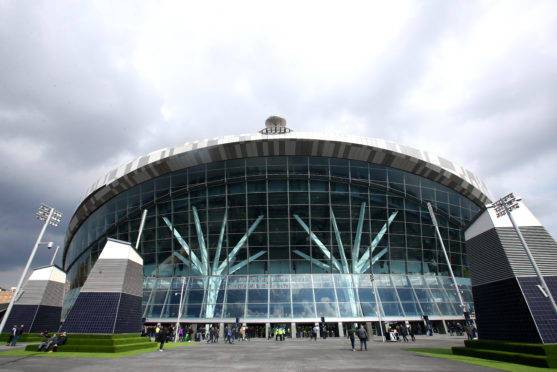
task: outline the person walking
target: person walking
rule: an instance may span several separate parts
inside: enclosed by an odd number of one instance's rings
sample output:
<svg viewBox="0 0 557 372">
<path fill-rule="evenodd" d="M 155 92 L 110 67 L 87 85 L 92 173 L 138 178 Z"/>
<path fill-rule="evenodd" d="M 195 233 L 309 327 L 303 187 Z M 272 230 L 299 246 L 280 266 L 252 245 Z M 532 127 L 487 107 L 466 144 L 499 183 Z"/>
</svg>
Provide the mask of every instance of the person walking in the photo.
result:
<svg viewBox="0 0 557 372">
<path fill-rule="evenodd" d="M 409 324 L 408 327 L 408 332 L 411 337 L 412 342 L 415 342 L 415 335 L 413 327 Z"/>
<path fill-rule="evenodd" d="M 14 338 L 11 344 L 11 346 L 15 346 L 18 340 L 23 333 L 24 329 L 24 325 L 22 323 L 19 328 L 17 330 Z"/>
<path fill-rule="evenodd" d="M 159 351 L 162 352 L 163 350 L 164 344 L 167 340 L 167 339 L 169 332 L 168 328 L 165 326 L 161 328 L 160 327 L 159 336 L 159 340 L 158 340 L 160 343 Z"/>
<path fill-rule="evenodd" d="M 406 325 L 402 324 L 400 328 L 400 333 L 402 337 L 404 342 L 409 342 L 407 336 L 408 335 L 408 331 Z"/>
<path fill-rule="evenodd" d="M 347 333 L 351 343 L 352 351 L 355 351 L 355 331 L 353 327 L 351 326 L 348 330 L 348 332 Z"/>
<path fill-rule="evenodd" d="M 314 326 L 312 330 L 312 338 L 315 340 L 313 341 L 317 341 L 318 327 L 316 326 Z"/>
<path fill-rule="evenodd" d="M 473 340 L 473 333 L 471 328 L 469 324 L 467 323 L 465 326 L 465 331 L 468 337 L 468 340 Z"/>
<path fill-rule="evenodd" d="M 6 346 L 10 346 L 12 341 L 14 339 L 18 329 L 17 325 L 14 325 L 10 331 L 9 337 L 7 342 L 6 345 Z"/>
<path fill-rule="evenodd" d="M 360 341 L 360 351 L 362 351 L 364 347 L 367 352 L 367 344 L 368 334 L 365 328 L 364 329 L 364 325 L 360 325 L 362 326 L 358 329 L 356 333 Z"/>
</svg>

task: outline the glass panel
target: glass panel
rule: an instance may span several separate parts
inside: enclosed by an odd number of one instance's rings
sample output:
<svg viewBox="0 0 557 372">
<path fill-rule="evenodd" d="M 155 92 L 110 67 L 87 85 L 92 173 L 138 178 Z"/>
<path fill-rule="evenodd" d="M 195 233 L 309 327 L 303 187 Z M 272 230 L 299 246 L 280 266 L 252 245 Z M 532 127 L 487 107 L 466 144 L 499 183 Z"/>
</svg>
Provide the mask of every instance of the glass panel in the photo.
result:
<svg viewBox="0 0 557 372">
<path fill-rule="evenodd" d="M 297 318 L 299 317 L 304 318 L 308 318 L 315 317 L 315 311 L 313 303 L 295 303 L 292 305 L 293 309 L 293 316 Z"/>
<path fill-rule="evenodd" d="M 357 317 L 361 316 L 360 307 L 355 303 L 339 303 L 339 309 L 341 318 L 342 317 Z"/>
<path fill-rule="evenodd" d="M 270 287 L 273 288 L 289 288 L 290 284 L 290 276 L 288 275 L 271 275 L 269 276 L 270 282 Z"/>
<path fill-rule="evenodd" d="M 351 287 L 353 286 L 352 282 L 351 278 L 352 279 L 351 275 L 334 275 L 335 283 L 335 284 L 337 288 L 340 287 L 342 288 Z"/>
<path fill-rule="evenodd" d="M 290 290 L 288 289 L 271 289 L 270 291 L 270 295 L 269 302 L 278 303 L 291 302 L 290 297 Z"/>
<path fill-rule="evenodd" d="M 270 304 L 269 307 L 269 317 L 274 318 L 287 318 L 291 317 L 291 312 L 290 305 L 289 303 L 287 304 Z"/>
<path fill-rule="evenodd" d="M 338 301 L 341 302 L 355 302 L 357 298 L 356 295 L 354 288 L 336 288 L 336 292 Z"/>
<path fill-rule="evenodd" d="M 313 278 L 314 287 L 319 288 L 332 288 L 333 286 L 333 279 L 331 275 L 314 275 Z"/>
<path fill-rule="evenodd" d="M 266 308 L 268 307 L 267 303 L 263 304 L 248 304 L 247 307 L 247 311 L 246 316 L 249 318 L 266 318 L 268 309 Z"/>
<path fill-rule="evenodd" d="M 336 300 L 334 289 L 330 288 L 325 289 L 319 288 L 315 288 L 314 290 L 315 298 L 316 302 L 335 302 Z"/>
<path fill-rule="evenodd" d="M 249 279 L 249 287 L 247 288 L 268 288 L 268 276 L 264 276 L 258 275 L 260 276 L 250 276 Z"/>
<path fill-rule="evenodd" d="M 442 315 L 457 315 L 457 312 L 450 303 L 437 303 L 437 305 Z"/>
<path fill-rule="evenodd" d="M 227 292 L 227 301 L 228 303 L 232 303 L 245 302 L 246 292 L 245 290 L 233 290 L 229 289 Z"/>
<path fill-rule="evenodd" d="M 292 275 L 291 278 L 291 284 L 292 288 L 311 288 L 312 286 L 311 276 L 309 275 Z"/>
<path fill-rule="evenodd" d="M 420 302 L 433 302 L 432 296 L 431 295 L 427 289 L 415 289 L 415 293 L 418 298 Z"/>
<path fill-rule="evenodd" d="M 200 305 L 195 304 L 197 305 L 188 305 L 185 313 L 186 317 L 191 317 L 196 318 L 200 317 L 202 306 L 202 305 L 198 304 Z"/>
<path fill-rule="evenodd" d="M 378 293 L 382 302 L 391 302 L 398 301 L 395 290 L 390 288 L 378 288 Z"/>
<path fill-rule="evenodd" d="M 417 303 L 402 303 L 403 308 L 406 315 L 407 316 L 419 316 L 423 314 L 421 314 L 421 310 L 419 307 Z"/>
<path fill-rule="evenodd" d="M 374 303 L 361 303 L 361 310 L 363 314 L 363 316 L 368 317 L 373 317 L 377 316 L 376 310 L 377 310 L 376 304 Z"/>
<path fill-rule="evenodd" d="M 431 291 L 433 298 L 435 302 L 448 302 L 448 298 L 444 291 L 440 289 L 431 289 Z"/>
<path fill-rule="evenodd" d="M 398 302 L 394 302 L 388 303 L 383 302 L 382 305 L 384 312 L 385 316 L 403 316 L 402 308 Z"/>
<path fill-rule="evenodd" d="M 417 300 L 412 289 L 402 288 L 397 288 L 397 291 L 401 302 L 417 302 Z"/>
<path fill-rule="evenodd" d="M 251 303 L 267 303 L 268 301 L 268 290 L 266 289 L 252 289 L 248 290 L 248 302 Z"/>
<path fill-rule="evenodd" d="M 370 288 L 359 288 L 358 291 L 358 293 L 360 301 L 365 302 L 376 302 L 374 293 L 372 289 Z"/>
<path fill-rule="evenodd" d="M 440 315 L 439 311 L 436 305 L 432 303 L 421 303 L 420 301 L 420 306 L 422 307 L 424 314 L 422 315 Z"/>
<path fill-rule="evenodd" d="M 338 313 L 337 304 L 335 303 L 316 303 L 316 309 L 318 318 L 319 317 L 339 317 Z"/>
<path fill-rule="evenodd" d="M 244 317 L 244 305 L 243 303 L 237 304 L 230 304 L 230 303 L 225 305 L 224 317 L 227 318 L 231 318 L 240 317 L 240 318 Z"/>
<path fill-rule="evenodd" d="M 392 285 L 390 278 L 390 276 L 384 275 L 375 275 L 375 278 L 376 286 L 381 287 L 391 287 Z M 375 264 L 374 266 L 374 271 L 375 269 Z"/>
<path fill-rule="evenodd" d="M 202 290 L 190 290 L 188 296 L 188 303 L 192 304 L 201 304 L 203 301 L 204 295 L 204 291 Z"/>
<path fill-rule="evenodd" d="M 247 276 L 232 276 L 228 278 L 228 289 L 241 289 L 246 288 L 247 282 Z"/>
<path fill-rule="evenodd" d="M 393 282 L 393 284 L 397 287 L 410 287 L 410 284 L 407 277 L 405 276 L 403 276 L 393 275 L 391 278 Z"/>
<path fill-rule="evenodd" d="M 292 289 L 292 302 L 307 303 L 312 302 L 314 301 L 313 296 L 313 290 L 311 289 Z"/>
<path fill-rule="evenodd" d="M 408 278 L 413 287 L 417 288 L 418 287 L 425 287 L 425 283 L 423 277 L 421 276 L 408 276 Z"/>
</svg>

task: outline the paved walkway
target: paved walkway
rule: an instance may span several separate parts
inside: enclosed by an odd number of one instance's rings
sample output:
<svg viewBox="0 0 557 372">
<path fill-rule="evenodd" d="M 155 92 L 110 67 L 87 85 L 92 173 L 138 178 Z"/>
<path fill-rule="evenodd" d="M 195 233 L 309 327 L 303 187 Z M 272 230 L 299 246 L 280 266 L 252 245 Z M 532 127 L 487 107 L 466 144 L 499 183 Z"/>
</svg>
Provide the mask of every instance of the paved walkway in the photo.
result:
<svg viewBox="0 0 557 372">
<path fill-rule="evenodd" d="M 369 343 L 367 352 L 351 352 L 349 339 L 329 338 L 325 340 L 312 341 L 301 339 L 280 341 L 254 340 L 247 342 L 208 344 L 204 343 L 172 349 L 115 359 L 95 358 L 64 358 L 14 357 L 0 355 L 0 371 L 78 371 L 82 372 L 115 371 L 205 371 L 209 370 L 224 371 L 317 371 L 373 371 L 494 371 L 493 369 L 405 352 L 400 349 L 412 347 L 435 348 L 463 345 L 463 337 L 436 335 L 432 337 L 418 336 L 415 343 L 382 343 L 378 337 Z"/>
</svg>

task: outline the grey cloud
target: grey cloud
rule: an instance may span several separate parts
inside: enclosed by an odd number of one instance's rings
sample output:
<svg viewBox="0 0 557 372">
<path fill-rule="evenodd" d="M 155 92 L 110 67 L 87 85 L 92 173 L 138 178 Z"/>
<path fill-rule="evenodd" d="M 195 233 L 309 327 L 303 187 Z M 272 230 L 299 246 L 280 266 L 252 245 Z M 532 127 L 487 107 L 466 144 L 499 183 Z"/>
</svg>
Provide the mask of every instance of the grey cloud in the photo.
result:
<svg viewBox="0 0 557 372">
<path fill-rule="evenodd" d="M 555 24 L 515 40 L 502 59 L 473 67 L 482 78 L 470 83 L 473 93 L 440 112 L 407 106 L 408 94 L 421 86 L 433 71 L 431 65 L 445 42 L 459 43 L 497 5 L 477 2 L 452 2 L 440 1 L 400 3 L 416 10 L 395 36 L 383 51 L 372 58 L 363 54 L 381 34 L 351 35 L 345 32 L 342 21 L 350 22 L 350 11 L 340 11 L 339 19 L 321 19 L 322 12 L 297 18 L 291 25 L 274 18 L 262 25 L 254 15 L 226 24 L 233 29 L 221 28 L 215 19 L 207 19 L 208 26 L 200 30 L 188 28 L 188 24 L 169 24 L 167 29 L 156 29 L 150 22 L 155 16 L 136 6 L 91 3 L 10 1 L 0 4 L 0 127 L 0 166 L 4 171 L 0 183 L 0 207 L 6 217 L 0 217 L 0 270 L 7 270 L 24 262 L 40 228 L 33 215 L 42 200 L 65 212 L 61 227 L 49 230 L 49 239 L 62 242 L 67 224 L 83 192 L 105 172 L 145 153 L 195 139 L 254 132 L 262 128 L 266 117 L 275 114 L 285 116 L 290 127 L 298 131 L 336 130 L 347 133 L 384 138 L 442 152 L 438 154 L 458 162 L 489 182 L 487 186 L 500 193 L 510 187 L 535 196 L 532 186 L 503 170 L 507 167 L 540 177 L 539 184 L 551 196 L 554 170 L 546 160 L 555 156 L 557 110 L 553 102 L 556 92 Z M 301 39 L 309 45 L 324 31 L 332 30 L 346 40 L 361 35 L 362 44 L 346 51 L 339 50 L 333 41 L 309 56 L 303 46 L 291 47 Z M 330 65 L 340 70 L 319 72 L 319 64 L 343 51 L 345 65 Z M 137 63 L 137 51 L 148 54 L 153 71 L 139 69 Z M 536 199 L 531 209 L 550 221 L 551 209 Z M 361 71 L 350 71 L 349 58 L 366 58 Z M 48 263 L 48 253 L 41 252 L 36 264 Z M 281 38 L 287 27 L 296 27 L 286 39 Z M 501 136 L 503 144 L 494 148 L 494 138 Z M 167 118 L 160 113 L 161 106 L 169 110 Z M 537 6 L 518 2 L 536 12 Z M 214 9 L 198 14 L 207 18 Z M 166 55 L 165 48 L 179 53 Z M 551 8 L 552 3 L 538 3 Z"/>
</svg>

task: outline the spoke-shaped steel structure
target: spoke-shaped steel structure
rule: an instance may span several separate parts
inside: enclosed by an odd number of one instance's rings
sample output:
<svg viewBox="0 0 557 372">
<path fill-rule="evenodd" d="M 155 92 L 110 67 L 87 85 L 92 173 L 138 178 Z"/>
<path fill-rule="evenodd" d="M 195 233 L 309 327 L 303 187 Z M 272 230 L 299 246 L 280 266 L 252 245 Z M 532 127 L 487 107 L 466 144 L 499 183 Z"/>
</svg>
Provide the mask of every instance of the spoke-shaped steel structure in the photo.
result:
<svg viewBox="0 0 557 372">
<path fill-rule="evenodd" d="M 387 231 L 388 228 L 398 213 L 398 211 L 394 211 L 389 217 L 387 221 L 373 240 L 369 248 L 360 256 L 361 239 L 364 220 L 366 203 L 362 201 L 354 243 L 351 253 L 351 258 L 352 266 L 349 265 L 344 247 L 332 207 L 330 207 L 330 214 L 335 236 L 341 259 L 341 262 L 331 254 L 332 249 L 327 248 L 323 242 L 313 233 L 305 222 L 296 214 L 292 215 L 306 232 L 324 255 L 328 262 L 323 262 L 316 258 L 312 258 L 298 250 L 292 250 L 295 254 L 309 261 L 313 264 L 330 272 L 332 268 L 340 273 L 347 274 L 353 273 L 356 274 L 364 273 L 367 269 L 387 252 L 387 248 L 385 248 L 370 258 L 379 243 Z"/>
<path fill-rule="evenodd" d="M 206 318 L 213 318 L 214 312 L 219 289 L 223 280 L 228 265 L 228 274 L 232 274 L 267 252 L 261 251 L 240 262 L 236 263 L 236 256 L 249 237 L 257 227 L 264 217 L 264 215 L 260 215 L 252 224 L 246 232 L 226 257 L 221 262 L 220 259 L 225 230 L 227 222 L 227 211 L 224 215 L 215 254 L 212 265 L 210 265 L 209 254 L 202 228 L 196 207 L 192 207 L 200 251 L 201 260 L 182 237 L 178 230 L 174 228 L 170 220 L 166 217 L 162 217 L 164 221 L 182 247 L 186 257 L 182 253 L 174 252 L 174 256 L 179 259 L 187 265 L 190 265 L 204 277 L 203 282 L 205 293 L 205 299 L 204 299 Z"/>
<path fill-rule="evenodd" d="M 310 256 L 298 250 L 292 252 L 309 261 L 314 265 L 323 269 L 329 272 L 335 271 L 345 274 L 359 274 L 363 273 L 380 258 L 388 252 L 386 247 L 373 256 L 373 252 L 387 231 L 388 228 L 398 213 L 398 211 L 393 212 L 374 239 L 368 249 L 360 256 L 361 239 L 364 221 L 366 203 L 362 202 L 360 210 L 354 243 L 351 253 L 351 266 L 349 264 L 333 210 L 332 205 L 330 208 L 330 215 L 340 256 L 340 261 L 332 255 L 332 249 L 327 248 L 319 238 L 313 233 L 305 222 L 296 214 L 292 215 L 302 227 L 309 235 L 313 241 L 325 256 L 326 260 L 325 262 Z M 353 314 L 358 313 L 358 309 L 355 290 L 349 290 L 349 299 Z"/>
</svg>

